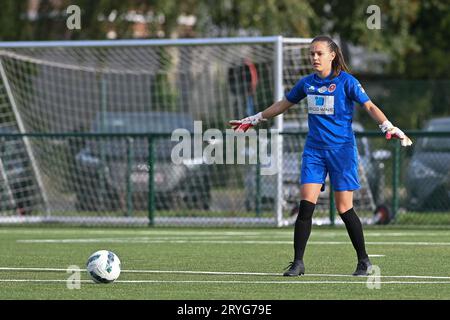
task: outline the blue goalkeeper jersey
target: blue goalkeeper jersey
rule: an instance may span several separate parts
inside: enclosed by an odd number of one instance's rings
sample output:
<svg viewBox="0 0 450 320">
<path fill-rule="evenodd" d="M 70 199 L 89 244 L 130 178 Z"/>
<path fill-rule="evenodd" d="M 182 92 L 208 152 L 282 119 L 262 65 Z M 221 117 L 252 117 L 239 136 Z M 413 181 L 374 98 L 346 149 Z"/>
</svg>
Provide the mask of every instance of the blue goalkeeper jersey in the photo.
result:
<svg viewBox="0 0 450 320">
<path fill-rule="evenodd" d="M 290 91 L 286 95 L 286 99 L 295 104 L 307 97 L 309 131 L 305 147 L 310 147 L 322 149 L 332 149 L 351 144 L 355 145 L 355 140 L 352 128 L 352 121 L 355 102 L 362 104 L 370 100 L 368 96 L 357 79 L 347 72 L 341 71 L 337 77 L 331 79 L 332 73 L 326 78 L 322 79 L 314 73 L 300 79 Z"/>
</svg>

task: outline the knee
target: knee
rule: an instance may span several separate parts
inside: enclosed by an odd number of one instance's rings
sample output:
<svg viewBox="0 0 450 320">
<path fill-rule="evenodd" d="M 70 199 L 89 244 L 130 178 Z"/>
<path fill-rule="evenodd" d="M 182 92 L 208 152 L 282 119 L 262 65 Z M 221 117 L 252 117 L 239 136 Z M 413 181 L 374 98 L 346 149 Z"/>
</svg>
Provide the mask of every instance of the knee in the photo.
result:
<svg viewBox="0 0 450 320">
<path fill-rule="evenodd" d="M 346 213 L 348 211 L 353 208 L 353 205 L 352 204 L 348 205 L 344 204 L 339 204 L 341 205 L 336 205 L 336 209 L 340 215 L 342 215 Z"/>
<path fill-rule="evenodd" d="M 297 220 L 301 220 L 303 221 L 312 219 L 312 217 L 315 207 L 315 203 L 311 202 L 307 200 L 301 200 Z"/>
</svg>

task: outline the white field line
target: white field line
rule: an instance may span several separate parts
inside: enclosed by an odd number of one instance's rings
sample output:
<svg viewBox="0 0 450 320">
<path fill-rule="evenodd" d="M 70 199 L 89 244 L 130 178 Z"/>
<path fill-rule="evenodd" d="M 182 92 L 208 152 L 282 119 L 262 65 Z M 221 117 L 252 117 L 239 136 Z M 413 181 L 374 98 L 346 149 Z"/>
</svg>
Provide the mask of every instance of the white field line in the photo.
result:
<svg viewBox="0 0 450 320">
<path fill-rule="evenodd" d="M 296 284 L 367 284 L 367 281 L 294 281 L 290 280 L 282 281 L 255 281 L 233 280 L 117 280 L 113 283 L 204 283 L 227 284 L 285 284 L 289 285 Z M 446 284 L 450 284 L 450 281 L 377 281 L 376 284 Z M 67 280 L 55 279 L 0 279 L 0 283 L 5 282 L 5 283 L 12 282 L 36 282 L 40 283 L 53 282 L 67 282 Z M 95 284 L 90 280 L 78 280 L 81 282 Z"/>
<path fill-rule="evenodd" d="M 275 240 L 207 240 L 209 239 L 201 240 L 192 240 L 188 239 L 180 240 L 173 240 L 173 238 L 161 239 L 138 238 L 128 239 L 98 238 L 93 238 L 91 239 L 87 238 L 85 239 L 25 239 L 17 240 L 18 243 L 174 243 L 179 244 L 183 243 L 230 244 L 272 244 L 276 245 L 283 244 L 292 244 L 292 240 L 287 241 Z M 381 241 L 383 242 L 366 241 L 366 244 L 371 245 L 394 245 L 396 246 L 401 245 L 424 246 L 450 246 L 450 242 L 429 242 L 423 241 L 419 242 L 415 241 Z M 331 245 L 346 245 L 351 243 L 348 241 L 309 241 L 308 244 Z"/>
<path fill-rule="evenodd" d="M 156 235 L 179 236 L 233 236 L 255 237 L 259 236 L 270 237 L 291 237 L 294 230 L 288 229 L 290 230 L 248 231 L 223 231 L 219 230 L 215 231 L 207 231 L 197 230 L 193 231 L 159 230 L 83 230 L 82 233 L 86 235 L 129 235 L 133 236 L 137 235 L 150 236 Z M 393 237 L 416 236 L 436 236 L 440 237 L 445 236 L 450 236 L 450 232 L 446 231 L 436 230 L 435 232 L 431 231 L 397 232 L 372 232 L 368 230 L 364 232 L 366 237 Z M 5 229 L 0 230 L 0 234 L 19 234 L 23 235 L 30 234 L 43 234 L 47 235 L 52 234 L 80 234 L 80 229 L 70 230 L 54 230 L 48 229 L 44 230 L 28 229 L 13 229 L 11 230 Z M 345 230 L 338 231 L 320 230 L 313 230 L 312 236 L 323 237 L 348 236 Z"/>
<path fill-rule="evenodd" d="M 178 235 L 168 236 L 144 236 L 122 237 L 119 238 L 113 237 L 78 238 L 48 239 L 19 239 L 18 242 L 27 241 L 90 241 L 91 239 L 97 241 L 105 240 L 112 241 L 195 241 L 221 240 L 230 241 L 280 241 L 284 242 L 288 241 L 292 241 L 292 234 L 285 237 L 276 236 L 242 235 L 238 235 L 243 240 L 236 240 L 236 235 L 188 235 L 182 236 Z M 347 233 L 338 236 L 328 237 L 325 238 L 342 238 L 345 240 L 349 239 Z M 323 240 L 315 240 L 315 238 L 322 238 L 320 237 L 313 236 L 310 241 L 325 241 Z M 370 238 L 370 236 L 365 235 L 365 239 Z M 252 238 L 254 239 L 247 239 Z"/>
<path fill-rule="evenodd" d="M 263 236 L 275 234 L 276 235 L 289 235 L 293 232 L 291 230 L 287 231 L 262 232 L 258 231 L 221 231 L 219 230 L 215 231 L 189 230 L 185 231 L 144 229 L 137 230 L 133 229 L 129 230 L 81 230 L 77 229 L 67 230 L 44 230 L 22 229 L 18 230 L 10 229 L 11 230 L 5 229 L 0 230 L 0 234 L 73 234 L 81 234 L 79 233 L 97 235 L 135 235 L 137 234 L 145 236 L 161 235 L 176 236 L 218 236 Z M 343 234 L 346 234 L 343 229 Z M 448 234 L 450 237 L 450 232 Z"/>
<path fill-rule="evenodd" d="M 269 273 L 247 272 L 228 272 L 181 270 L 129 270 L 125 269 L 121 271 L 122 273 L 161 274 L 185 274 L 208 275 L 230 275 L 259 276 L 281 276 L 281 272 L 279 273 Z M 52 268 L 30 267 L 0 267 L 0 271 L 23 271 L 58 272 L 67 272 L 68 268 Z M 379 275 L 380 278 L 401 278 L 424 279 L 446 279 L 450 280 L 450 276 L 428 276 L 406 275 Z M 347 277 L 356 278 L 351 275 L 335 274 L 307 274 L 303 277 Z M 86 269 L 80 269 L 80 271 L 86 271 Z M 368 276 L 362 276 L 360 278 L 370 277 Z"/>
</svg>

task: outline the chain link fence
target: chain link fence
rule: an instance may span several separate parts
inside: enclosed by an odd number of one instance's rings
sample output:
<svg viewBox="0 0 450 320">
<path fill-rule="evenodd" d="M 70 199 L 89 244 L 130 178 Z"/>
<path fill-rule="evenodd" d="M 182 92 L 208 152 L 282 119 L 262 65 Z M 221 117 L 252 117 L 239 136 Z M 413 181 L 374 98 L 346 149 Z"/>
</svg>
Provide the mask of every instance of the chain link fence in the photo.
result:
<svg viewBox="0 0 450 320">
<path fill-rule="evenodd" d="M 174 147 L 178 142 L 172 141 L 168 133 L 150 134 L 109 134 L 105 133 L 27 134 L 10 133 L 2 131 L 0 135 L 1 143 L 0 155 L 1 189 L 0 223 L 53 223 L 62 222 L 75 224 L 100 225 L 276 225 L 275 212 L 277 189 L 276 175 L 261 175 L 262 164 L 206 164 L 194 156 L 177 164 L 173 163 L 171 156 Z M 379 132 L 356 132 L 359 157 L 359 171 L 361 188 L 354 193 L 354 207 L 365 224 L 432 225 L 450 228 L 450 132 L 409 131 L 408 135 L 414 140 L 413 148 L 402 148 L 398 141 L 386 141 Z M 307 132 L 283 133 L 282 213 L 286 225 L 295 221 L 299 199 L 299 179 L 302 149 Z M 334 205 L 334 199 L 328 181 L 319 199 L 314 217 L 315 224 L 340 224 Z M 225 140 L 216 140 L 218 150 L 226 151 Z M 208 142 L 201 146 L 203 152 L 208 146 Z M 253 152 L 247 146 L 244 152 Z"/>
</svg>

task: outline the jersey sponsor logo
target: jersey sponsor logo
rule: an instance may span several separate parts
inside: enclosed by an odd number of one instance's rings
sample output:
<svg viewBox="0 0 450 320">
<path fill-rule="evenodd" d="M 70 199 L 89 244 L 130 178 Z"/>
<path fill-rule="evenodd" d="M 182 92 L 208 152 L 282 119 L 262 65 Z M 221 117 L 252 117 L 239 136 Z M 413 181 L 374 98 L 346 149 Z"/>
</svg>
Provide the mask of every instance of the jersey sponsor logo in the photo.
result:
<svg viewBox="0 0 450 320">
<path fill-rule="evenodd" d="M 364 92 L 365 94 L 365 91 L 361 84 L 358 84 L 358 86 L 363 94 Z"/>
<path fill-rule="evenodd" d="M 318 91 L 319 93 L 323 93 L 327 91 L 328 88 L 325 86 L 323 86 L 319 88 Z"/>
<path fill-rule="evenodd" d="M 314 95 L 308 95 L 307 97 L 308 109 L 308 113 L 310 114 L 329 115 L 334 115 L 334 96 Z"/>
<path fill-rule="evenodd" d="M 334 92 L 336 88 L 336 84 L 330 84 L 328 88 L 328 92 L 330 93 Z"/>
</svg>

